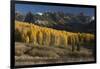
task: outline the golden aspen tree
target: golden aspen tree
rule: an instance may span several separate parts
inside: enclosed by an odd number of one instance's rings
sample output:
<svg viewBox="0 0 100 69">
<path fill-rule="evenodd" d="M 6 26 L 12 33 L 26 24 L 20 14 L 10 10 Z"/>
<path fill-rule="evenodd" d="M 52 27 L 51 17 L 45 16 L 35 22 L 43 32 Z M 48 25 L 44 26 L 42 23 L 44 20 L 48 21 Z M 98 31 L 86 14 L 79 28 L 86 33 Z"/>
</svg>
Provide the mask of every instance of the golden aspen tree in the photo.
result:
<svg viewBox="0 0 100 69">
<path fill-rule="evenodd" d="M 46 34 L 47 38 L 46 39 L 48 47 L 50 45 L 50 41 L 51 35 L 50 37 L 50 32 L 51 31 L 47 30 L 47 36 Z"/>
<path fill-rule="evenodd" d="M 59 32 L 58 32 L 55 37 L 56 41 L 55 39 L 55 44 L 56 46 L 60 46 L 60 41 Z"/>
<path fill-rule="evenodd" d="M 42 45 L 43 41 L 42 43 L 43 39 L 43 35 L 41 31 L 38 31 L 37 36 L 37 40 L 38 44 Z"/>
<path fill-rule="evenodd" d="M 50 37 L 51 37 L 50 45 L 54 45 L 55 43 L 55 34 L 53 30 Z"/>
<path fill-rule="evenodd" d="M 21 34 L 22 32 L 22 41 L 25 42 L 27 33 L 27 31 L 23 29 L 22 30 Z"/>
<path fill-rule="evenodd" d="M 75 51 L 75 39 L 73 34 L 71 37 L 71 38 L 72 50 L 73 51 Z"/>
<path fill-rule="evenodd" d="M 26 38 L 25 42 L 28 43 L 29 43 L 29 37 L 27 35 Z"/>
</svg>

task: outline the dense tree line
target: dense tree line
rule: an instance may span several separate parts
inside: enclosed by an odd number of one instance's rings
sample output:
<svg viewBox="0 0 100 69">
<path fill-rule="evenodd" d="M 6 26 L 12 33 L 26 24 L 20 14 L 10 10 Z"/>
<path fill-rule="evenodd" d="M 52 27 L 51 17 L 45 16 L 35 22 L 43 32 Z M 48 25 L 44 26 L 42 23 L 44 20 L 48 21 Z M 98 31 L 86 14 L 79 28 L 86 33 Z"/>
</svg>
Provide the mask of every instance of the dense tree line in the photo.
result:
<svg viewBox="0 0 100 69">
<path fill-rule="evenodd" d="M 38 26 L 31 23 L 29 24 L 30 23 L 20 22 L 16 21 L 15 24 L 15 41 L 29 43 L 33 43 L 35 45 L 39 44 L 37 45 L 55 46 L 66 46 L 70 45 L 72 46 L 72 50 L 74 50 L 74 46 L 77 45 L 77 49 L 79 50 L 80 48 L 79 46 L 85 43 L 93 43 L 94 41 L 94 36 L 93 34 L 83 33 L 75 33 L 63 31 L 49 28 L 43 27 Z"/>
</svg>

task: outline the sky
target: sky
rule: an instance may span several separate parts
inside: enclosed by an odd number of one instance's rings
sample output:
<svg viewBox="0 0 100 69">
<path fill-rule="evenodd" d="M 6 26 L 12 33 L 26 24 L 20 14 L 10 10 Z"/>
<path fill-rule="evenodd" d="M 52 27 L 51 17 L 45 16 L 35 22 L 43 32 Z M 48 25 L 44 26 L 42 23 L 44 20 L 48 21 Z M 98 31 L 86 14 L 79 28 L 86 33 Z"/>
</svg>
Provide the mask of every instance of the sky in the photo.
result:
<svg viewBox="0 0 100 69">
<path fill-rule="evenodd" d="M 34 5 L 24 4 L 16 4 L 15 7 L 15 11 L 21 12 L 21 13 L 25 14 L 30 11 L 33 13 L 41 13 L 49 11 L 50 12 L 60 12 L 69 13 L 78 14 L 82 12 L 86 15 L 89 16 L 94 16 L 94 8 L 89 8 L 83 7 L 85 8 L 81 7 L 74 7 L 60 6 L 52 6 L 42 5 L 38 5 L 34 4 L 36 5 L 32 4 Z"/>
</svg>

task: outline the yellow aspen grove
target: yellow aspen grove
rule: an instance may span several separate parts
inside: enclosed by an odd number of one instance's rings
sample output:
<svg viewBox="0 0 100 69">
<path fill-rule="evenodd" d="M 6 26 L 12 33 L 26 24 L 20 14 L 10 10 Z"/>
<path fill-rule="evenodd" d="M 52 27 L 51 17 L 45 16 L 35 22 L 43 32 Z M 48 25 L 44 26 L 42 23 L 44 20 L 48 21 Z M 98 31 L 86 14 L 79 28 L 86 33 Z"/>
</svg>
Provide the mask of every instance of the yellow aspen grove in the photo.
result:
<svg viewBox="0 0 100 69">
<path fill-rule="evenodd" d="M 54 46 L 64 46 L 73 45 L 73 46 L 78 43 L 84 43 L 94 41 L 94 36 L 93 34 L 85 33 L 79 33 L 79 32 L 77 33 L 69 32 L 61 30 L 52 29 L 52 28 L 43 27 L 30 23 L 31 24 L 24 22 L 15 21 L 15 37 L 16 37 L 15 41 L 21 41 L 27 43 L 33 43 L 34 45 L 39 44 L 39 45 Z"/>
</svg>

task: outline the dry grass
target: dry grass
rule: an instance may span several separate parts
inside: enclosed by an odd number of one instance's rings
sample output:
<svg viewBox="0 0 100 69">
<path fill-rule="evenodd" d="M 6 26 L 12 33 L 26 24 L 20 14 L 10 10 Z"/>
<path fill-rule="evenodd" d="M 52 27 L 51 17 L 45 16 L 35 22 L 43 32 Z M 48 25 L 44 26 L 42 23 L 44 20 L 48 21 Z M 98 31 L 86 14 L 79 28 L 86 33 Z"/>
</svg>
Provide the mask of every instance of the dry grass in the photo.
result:
<svg viewBox="0 0 100 69">
<path fill-rule="evenodd" d="M 15 49 L 15 53 L 16 65 L 20 65 L 22 63 L 23 64 L 27 64 L 25 65 L 29 64 L 33 64 L 31 63 L 36 64 L 37 64 L 41 63 L 39 64 L 44 63 L 42 64 L 47 63 L 55 63 L 59 62 L 57 63 L 62 62 L 62 63 L 65 62 L 71 62 L 69 61 L 74 62 L 78 61 L 79 63 L 80 59 L 84 59 L 82 60 L 84 61 L 88 60 L 87 61 L 91 59 L 93 59 L 93 55 L 91 51 L 88 49 L 84 48 L 83 47 L 79 53 L 78 51 L 72 52 L 70 46 L 68 47 L 63 48 L 62 46 L 62 48 L 55 46 L 50 46 L 52 47 L 46 46 L 42 46 L 36 45 L 38 46 L 34 46 L 31 44 L 17 43 L 14 44 L 16 44 Z"/>
</svg>

